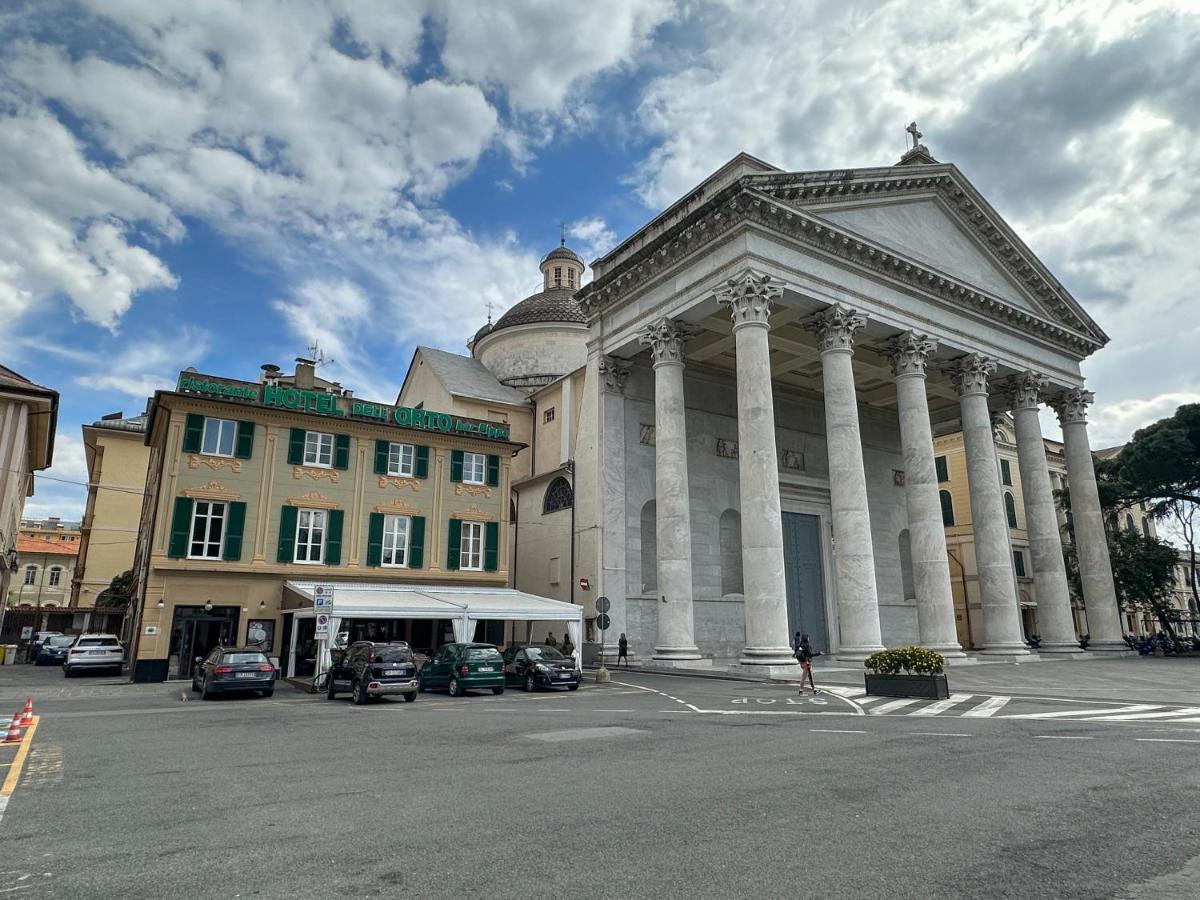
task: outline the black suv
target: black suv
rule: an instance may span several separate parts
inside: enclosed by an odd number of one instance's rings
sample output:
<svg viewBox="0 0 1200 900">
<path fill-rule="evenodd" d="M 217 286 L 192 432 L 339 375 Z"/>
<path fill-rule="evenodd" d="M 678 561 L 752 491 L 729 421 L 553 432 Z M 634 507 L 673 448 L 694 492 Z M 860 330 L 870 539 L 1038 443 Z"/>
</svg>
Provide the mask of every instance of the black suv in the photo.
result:
<svg viewBox="0 0 1200 900">
<path fill-rule="evenodd" d="M 403 694 L 406 702 L 414 702 L 418 693 L 417 670 L 411 649 L 406 642 L 386 642 L 361 641 L 351 644 L 339 658 L 335 656 L 330 670 L 327 689 L 327 699 L 334 699 L 338 691 L 351 691 L 355 704 L 365 704 L 370 697 L 380 697 L 390 694 Z"/>
</svg>

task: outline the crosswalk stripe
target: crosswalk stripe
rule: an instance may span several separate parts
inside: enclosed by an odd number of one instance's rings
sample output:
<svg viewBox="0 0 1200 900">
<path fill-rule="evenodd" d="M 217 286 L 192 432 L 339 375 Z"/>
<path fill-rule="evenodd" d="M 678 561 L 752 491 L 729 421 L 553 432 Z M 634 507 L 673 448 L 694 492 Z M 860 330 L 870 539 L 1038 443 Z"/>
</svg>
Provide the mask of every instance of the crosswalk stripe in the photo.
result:
<svg viewBox="0 0 1200 900">
<path fill-rule="evenodd" d="M 919 701 L 914 698 L 894 700 L 883 704 L 870 710 L 871 714 L 876 715 L 880 715 L 903 708 Z"/>
<path fill-rule="evenodd" d="M 989 717 L 993 716 L 1009 702 L 1011 698 L 1007 696 L 994 696 L 984 701 L 977 706 L 963 713 L 961 717 Z"/>
<path fill-rule="evenodd" d="M 866 693 L 864 688 L 837 686 L 830 686 L 822 688 L 823 691 L 834 694 L 847 699 L 855 698 Z"/>
<path fill-rule="evenodd" d="M 938 701 L 927 706 L 909 713 L 910 716 L 931 716 L 938 715 L 955 705 L 964 701 L 971 699 L 973 695 L 969 694 L 960 694 L 956 693 L 951 695 L 948 699 Z"/>
<path fill-rule="evenodd" d="M 859 697 L 847 698 L 845 699 L 851 699 L 852 701 L 860 706 L 862 706 L 877 702 L 883 698 L 876 696 L 863 696 Z"/>
<path fill-rule="evenodd" d="M 1004 718 L 1031 719 L 1051 719 L 1071 717 L 1088 717 L 1103 716 L 1111 714 L 1134 713 L 1141 714 L 1151 710 L 1159 709 L 1160 705 L 1141 704 L 1114 708 L 1089 708 L 1062 710 L 1040 713 L 1014 714 Z"/>
<path fill-rule="evenodd" d="M 1187 723 L 1200 723 L 1200 717 L 1188 717 L 1190 718 L 1175 719 L 1171 721 L 1171 725 L 1178 722 Z"/>
<path fill-rule="evenodd" d="M 1107 715 L 1099 717 L 1102 721 L 1144 720 L 1159 719 L 1174 716 L 1188 715 L 1196 713 L 1200 713 L 1200 708 L 1181 708 L 1179 709 L 1156 712 L 1133 713 L 1118 715 Z"/>
</svg>

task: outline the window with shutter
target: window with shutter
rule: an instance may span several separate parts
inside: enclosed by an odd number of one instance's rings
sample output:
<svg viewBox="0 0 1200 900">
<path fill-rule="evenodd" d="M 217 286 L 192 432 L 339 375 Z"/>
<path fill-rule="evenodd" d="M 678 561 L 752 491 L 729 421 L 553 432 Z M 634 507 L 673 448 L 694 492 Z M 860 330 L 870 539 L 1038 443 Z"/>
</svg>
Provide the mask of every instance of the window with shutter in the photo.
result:
<svg viewBox="0 0 1200 900">
<path fill-rule="evenodd" d="M 251 421 L 239 421 L 237 424 L 237 443 L 235 457 L 242 459 L 250 459 L 253 454 L 253 449 L 255 430 L 255 423 Z"/>
<path fill-rule="evenodd" d="M 499 526 L 497 522 L 487 522 L 484 527 L 484 541 L 483 570 L 488 571 L 496 571 L 498 567 L 498 548 Z"/>
<path fill-rule="evenodd" d="M 425 446 L 417 446 L 415 450 L 414 477 L 418 479 L 425 479 L 428 477 L 429 455 L 429 447 Z"/>
<path fill-rule="evenodd" d="M 292 563 L 295 559 L 298 513 L 298 508 L 291 506 L 284 506 L 281 511 L 278 541 L 277 561 L 281 563 Z"/>
<path fill-rule="evenodd" d="M 409 568 L 418 569 L 423 567 L 423 557 L 425 533 L 425 517 L 413 516 L 410 521 L 409 554 Z"/>
<path fill-rule="evenodd" d="M 174 506 L 168 548 L 168 556 L 175 558 L 185 558 L 188 554 L 192 521 L 193 499 L 186 497 L 177 497 L 174 502 Z"/>
<path fill-rule="evenodd" d="M 228 515 L 223 554 L 223 559 L 227 561 L 237 561 L 241 559 L 246 510 L 245 502 L 236 501 L 228 503 Z"/>
<path fill-rule="evenodd" d="M 204 416 L 197 414 L 186 414 L 182 448 L 184 453 L 199 453 L 201 449 L 204 424 Z"/>
<path fill-rule="evenodd" d="M 306 430 L 292 427 L 289 436 L 287 462 L 290 465 L 301 465 L 305 463 Z"/>
</svg>

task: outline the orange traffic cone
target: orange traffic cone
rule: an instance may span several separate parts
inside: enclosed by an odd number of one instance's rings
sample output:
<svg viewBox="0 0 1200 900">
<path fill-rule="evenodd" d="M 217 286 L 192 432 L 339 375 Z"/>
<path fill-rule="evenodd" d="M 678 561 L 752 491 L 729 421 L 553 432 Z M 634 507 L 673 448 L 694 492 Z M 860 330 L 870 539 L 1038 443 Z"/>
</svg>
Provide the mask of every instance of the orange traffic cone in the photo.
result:
<svg viewBox="0 0 1200 900">
<path fill-rule="evenodd" d="M 21 716 L 19 712 L 14 715 L 10 721 L 7 733 L 2 743 L 18 743 L 21 741 L 20 720 Z"/>
<path fill-rule="evenodd" d="M 32 698 L 28 696 L 25 705 L 21 714 L 21 721 L 20 723 L 22 727 L 27 727 L 31 725 L 33 716 Z"/>
</svg>

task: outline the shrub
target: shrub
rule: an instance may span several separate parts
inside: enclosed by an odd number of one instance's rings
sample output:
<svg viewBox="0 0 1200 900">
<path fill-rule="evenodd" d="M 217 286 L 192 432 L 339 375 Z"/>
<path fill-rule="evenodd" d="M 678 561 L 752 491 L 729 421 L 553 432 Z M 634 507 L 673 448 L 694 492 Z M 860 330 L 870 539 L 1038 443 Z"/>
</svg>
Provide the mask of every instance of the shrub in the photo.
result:
<svg viewBox="0 0 1200 900">
<path fill-rule="evenodd" d="M 902 670 L 907 674 L 938 674 L 944 670 L 944 659 L 941 654 L 927 648 L 912 646 L 875 652 L 864 661 L 864 666 L 876 674 L 897 674 Z"/>
</svg>

